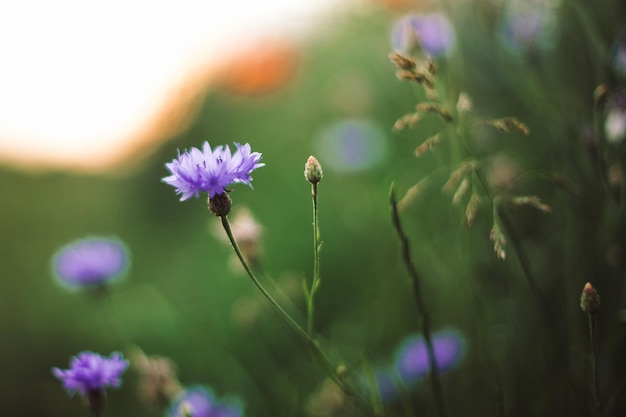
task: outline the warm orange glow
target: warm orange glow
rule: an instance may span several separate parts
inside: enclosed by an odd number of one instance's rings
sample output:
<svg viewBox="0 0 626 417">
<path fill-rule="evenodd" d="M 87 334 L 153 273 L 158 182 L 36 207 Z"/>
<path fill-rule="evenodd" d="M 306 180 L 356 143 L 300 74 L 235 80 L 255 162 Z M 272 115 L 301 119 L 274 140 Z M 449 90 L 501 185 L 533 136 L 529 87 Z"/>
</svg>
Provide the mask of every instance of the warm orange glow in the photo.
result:
<svg viewBox="0 0 626 417">
<path fill-rule="evenodd" d="M 201 94 L 213 83 L 225 59 L 256 42 L 250 40 L 270 37 L 292 40 L 315 25 L 315 18 L 332 5 L 353 0 L 267 0 L 263 2 L 208 2 L 204 0 L 110 0 L 106 2 L 85 2 L 81 0 L 27 0 L 0 3 L 0 146 L 0 163 L 41 168 L 56 167 L 90 170 L 111 168 L 140 150 L 142 155 L 150 152 L 146 144 L 166 139 L 189 120 Z M 292 49 L 285 43 L 262 48 L 254 54 L 244 52 L 241 59 L 250 59 L 248 70 L 238 64 L 228 80 L 220 78 L 233 92 L 255 94 L 274 90 L 293 76 L 296 59 Z"/>
<path fill-rule="evenodd" d="M 295 76 L 298 63 L 297 49 L 295 45 L 291 45 L 280 41 L 267 39 L 256 43 L 238 52 L 236 56 L 228 61 L 223 69 L 219 72 L 218 81 L 219 86 L 233 93 L 245 95 L 257 95 L 271 92 L 283 86 Z"/>
</svg>

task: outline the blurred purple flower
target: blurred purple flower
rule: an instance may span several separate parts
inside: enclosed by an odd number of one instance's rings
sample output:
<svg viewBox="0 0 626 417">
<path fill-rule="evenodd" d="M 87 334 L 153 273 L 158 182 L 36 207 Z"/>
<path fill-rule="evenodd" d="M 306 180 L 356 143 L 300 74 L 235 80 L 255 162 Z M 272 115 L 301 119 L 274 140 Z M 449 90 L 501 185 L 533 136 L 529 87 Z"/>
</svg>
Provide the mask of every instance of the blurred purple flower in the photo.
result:
<svg viewBox="0 0 626 417">
<path fill-rule="evenodd" d="M 176 399 L 169 410 L 168 417 L 184 417 L 188 415 L 195 417 L 241 417 L 243 414 L 243 408 L 239 399 L 233 399 L 226 401 L 218 401 L 211 390 L 203 387 L 194 387 L 187 390 Z"/>
<path fill-rule="evenodd" d="M 206 140 L 203 145 L 202 151 L 194 147 L 182 154 L 178 153 L 178 157 L 165 165 L 172 175 L 162 179 L 162 181 L 176 188 L 176 194 L 182 194 L 180 201 L 186 200 L 193 196 L 198 196 L 199 192 L 208 192 L 210 198 L 223 193 L 227 186 L 234 183 L 244 183 L 251 186 L 252 179 L 250 175 L 253 170 L 266 165 L 259 162 L 262 155 L 257 152 L 251 153 L 250 144 L 241 145 L 235 142 L 237 150 L 233 156 L 228 146 L 218 146 L 213 151 Z"/>
<path fill-rule="evenodd" d="M 70 359 L 70 369 L 64 370 L 55 367 L 52 371 L 55 377 L 61 380 L 69 393 L 73 395 L 78 391 L 82 396 L 91 395 L 94 391 L 104 393 L 107 387 L 119 387 L 121 383 L 121 376 L 129 365 L 128 361 L 124 360 L 122 354 L 117 352 L 112 353 L 109 358 L 103 357 L 96 353 L 85 351 Z"/>
<path fill-rule="evenodd" d="M 422 335 L 417 335 L 409 338 L 404 341 L 396 354 L 396 359 L 394 365 L 394 369 L 401 378 L 407 383 L 415 382 L 428 374 L 430 370 L 430 366 L 425 339 Z M 459 363 L 463 356 L 465 345 L 464 339 L 456 332 L 452 331 L 442 331 L 432 335 L 432 340 L 433 348 L 438 369 L 440 372 L 450 370 Z"/>
<path fill-rule="evenodd" d="M 321 130 L 316 139 L 316 151 L 324 162 L 324 166 L 337 171 L 363 171 L 381 164 L 386 159 L 388 152 L 387 134 L 376 124 L 372 121 L 367 119 L 346 119 L 334 123 Z"/>
<path fill-rule="evenodd" d="M 426 15 L 411 15 L 401 18 L 394 26 L 392 33 L 392 45 L 398 52 L 405 53 L 409 53 L 414 47 L 419 47 L 426 53 L 432 56 L 439 56 L 444 54 L 451 48 L 454 43 L 454 33 L 453 28 L 446 16 L 441 14 L 428 14 Z"/>
<path fill-rule="evenodd" d="M 126 247 L 120 240 L 112 238 L 96 237 L 89 237 L 72 242 L 61 249 L 53 256 L 53 270 L 60 282 L 71 287 L 88 287 L 100 285 L 119 276 L 128 268 L 129 260 Z"/>
<path fill-rule="evenodd" d="M 375 371 L 375 377 L 378 390 L 382 400 L 387 402 L 396 400 L 402 392 L 427 376 L 430 370 L 430 365 L 425 340 L 422 335 L 415 335 L 406 339 L 397 350 L 393 366 L 389 368 L 382 368 Z M 432 335 L 432 339 L 435 356 L 439 372 L 445 372 L 454 368 L 461 362 L 465 351 L 465 340 L 458 332 L 451 330 L 443 330 Z"/>
<path fill-rule="evenodd" d="M 544 49 L 554 44 L 554 29 L 556 25 L 556 20 L 553 13 L 550 9 L 537 7 L 532 9 L 521 11 L 510 11 L 505 18 L 502 28 L 502 37 L 505 43 L 512 52 L 521 52 L 525 50 L 537 47 Z"/>
</svg>

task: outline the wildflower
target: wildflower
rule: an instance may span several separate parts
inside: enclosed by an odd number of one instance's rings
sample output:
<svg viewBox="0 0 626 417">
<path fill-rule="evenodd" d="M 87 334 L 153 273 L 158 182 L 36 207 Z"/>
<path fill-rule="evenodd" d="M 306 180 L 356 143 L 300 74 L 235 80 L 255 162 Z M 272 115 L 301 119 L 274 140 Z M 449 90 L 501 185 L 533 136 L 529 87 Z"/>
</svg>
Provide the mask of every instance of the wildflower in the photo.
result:
<svg viewBox="0 0 626 417">
<path fill-rule="evenodd" d="M 445 54 L 452 46 L 454 42 L 454 32 L 447 18 L 441 14 L 430 14 L 416 17 L 411 23 L 417 35 L 419 44 L 423 51 L 432 56 L 439 56 Z"/>
<path fill-rule="evenodd" d="M 394 368 L 397 373 L 407 384 L 418 380 L 427 375 L 430 370 L 430 365 L 426 342 L 423 336 L 418 335 L 409 338 L 403 343 L 397 353 Z M 445 371 L 453 368 L 459 363 L 463 356 L 465 343 L 463 338 L 457 333 L 452 331 L 444 331 L 433 334 L 432 341 L 435 359 L 438 371 Z"/>
<path fill-rule="evenodd" d="M 72 287 L 91 287 L 103 284 L 121 275 L 128 267 L 129 261 L 127 249 L 121 241 L 115 238 L 90 237 L 83 239 L 77 240 L 60 249 L 53 257 L 53 272 L 61 282 Z"/>
<path fill-rule="evenodd" d="M 212 391 L 203 387 L 195 387 L 186 390 L 172 405 L 167 417 L 240 417 L 244 414 L 241 402 L 237 399 L 225 401 L 218 401 L 215 397 Z"/>
<path fill-rule="evenodd" d="M 583 311 L 590 315 L 596 314 L 599 310 L 601 304 L 600 301 L 600 297 L 597 290 L 591 283 L 587 282 L 584 287 L 581 295 L 581 299 L 580 304 Z"/>
<path fill-rule="evenodd" d="M 396 352 L 393 366 L 380 368 L 374 370 L 374 379 L 381 399 L 386 402 L 395 400 L 416 383 L 426 377 L 430 371 L 430 362 L 425 338 L 418 334 L 405 339 Z M 457 331 L 445 330 L 433 334 L 431 337 L 437 369 L 441 373 L 452 369 L 460 363 L 463 357 L 465 349 L 465 340 Z"/>
<path fill-rule="evenodd" d="M 406 16 L 399 20 L 395 25 L 392 32 L 392 45 L 397 52 L 408 53 L 417 46 L 421 48 L 426 54 L 433 56 L 439 56 L 445 54 L 452 46 L 454 42 L 454 33 L 451 25 L 446 17 L 441 14 L 429 14 L 425 15 L 412 15 Z"/>
<path fill-rule="evenodd" d="M 121 384 L 121 376 L 128 367 L 128 361 L 124 360 L 122 354 L 117 352 L 112 353 L 109 358 L 104 357 L 96 353 L 85 351 L 70 359 L 70 368 L 66 370 L 62 370 L 56 367 L 52 369 L 54 376 L 61 380 L 64 386 L 70 395 L 74 395 L 77 392 L 84 397 L 86 397 L 92 410 L 97 414 L 103 407 L 107 387 L 111 387 L 118 388 Z"/>
<path fill-rule="evenodd" d="M 226 187 L 234 183 L 243 183 L 251 186 L 251 172 L 255 169 L 266 165 L 259 162 L 261 154 L 257 152 L 251 152 L 249 144 L 242 145 L 235 143 L 237 150 L 233 156 L 228 146 L 219 146 L 212 150 L 209 143 L 205 141 L 201 150 L 193 147 L 181 155 L 179 150 L 178 157 L 165 165 L 172 175 L 162 179 L 162 181 L 176 188 L 176 194 L 182 194 L 180 201 L 186 200 L 193 196 L 198 196 L 199 192 L 208 192 L 210 200 L 224 192 Z"/>
</svg>

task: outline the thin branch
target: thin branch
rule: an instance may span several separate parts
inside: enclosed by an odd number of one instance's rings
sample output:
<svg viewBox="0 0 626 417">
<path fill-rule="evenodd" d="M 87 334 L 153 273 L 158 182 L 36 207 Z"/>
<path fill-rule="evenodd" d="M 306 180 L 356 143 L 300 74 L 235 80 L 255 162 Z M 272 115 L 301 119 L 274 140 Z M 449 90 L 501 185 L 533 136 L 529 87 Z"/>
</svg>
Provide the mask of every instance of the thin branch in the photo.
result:
<svg viewBox="0 0 626 417">
<path fill-rule="evenodd" d="M 402 258 L 408 273 L 411 279 L 413 294 L 419 314 L 422 319 L 422 331 L 425 338 L 431 372 L 430 377 L 433 392 L 438 409 L 439 417 L 445 417 L 446 415 L 441 384 L 432 341 L 430 320 L 420 287 L 420 278 L 411 258 L 409 241 L 402 227 L 397 208 L 397 203 L 395 193 L 395 185 L 392 183 L 389 195 L 390 199 L 392 222 L 397 232 L 400 242 Z"/>
</svg>

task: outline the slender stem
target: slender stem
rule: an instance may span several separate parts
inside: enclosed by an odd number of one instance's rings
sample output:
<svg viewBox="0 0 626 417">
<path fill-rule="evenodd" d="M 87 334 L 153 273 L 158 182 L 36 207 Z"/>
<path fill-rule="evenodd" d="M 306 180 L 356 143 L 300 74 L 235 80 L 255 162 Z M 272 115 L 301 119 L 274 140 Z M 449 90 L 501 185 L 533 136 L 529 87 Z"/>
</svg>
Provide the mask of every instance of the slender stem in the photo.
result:
<svg viewBox="0 0 626 417">
<path fill-rule="evenodd" d="M 624 178 L 624 164 L 623 149 L 620 145 L 617 150 L 617 156 L 620 175 L 619 173 L 619 192 L 618 197 L 620 211 L 624 211 L 626 202 L 626 182 Z"/>
<path fill-rule="evenodd" d="M 594 98 L 593 113 L 593 143 L 597 148 L 594 149 L 594 155 L 597 160 L 597 168 L 600 172 L 600 174 L 603 184 L 606 193 L 614 203 L 619 203 L 617 197 L 613 192 L 608 177 L 608 172 L 606 162 L 606 148 L 603 121 L 603 108 L 605 100 Z"/>
<path fill-rule="evenodd" d="M 572 2 L 571 3 L 573 8 L 582 26 L 583 30 L 587 32 L 588 38 L 597 58 L 597 61 L 603 69 L 609 58 L 606 45 L 596 27 L 591 20 L 590 15 L 583 7 L 583 2 L 577 0 Z"/>
<path fill-rule="evenodd" d="M 431 371 L 430 379 L 438 410 L 439 417 L 443 417 L 446 415 L 444 406 L 443 393 L 440 380 L 433 346 L 432 342 L 430 317 L 429 317 L 420 287 L 420 279 L 416 269 L 411 259 L 409 241 L 402 227 L 397 208 L 397 203 L 395 195 L 395 187 L 392 182 L 390 193 L 390 198 L 392 221 L 400 240 L 402 258 L 408 273 L 411 278 L 414 299 L 419 313 L 422 319 L 422 329 L 426 343 L 428 357 Z"/>
<path fill-rule="evenodd" d="M 312 340 L 309 336 L 291 317 L 275 300 L 257 279 L 241 252 L 239 247 L 235 240 L 231 230 L 229 222 L 226 216 L 221 217 L 222 224 L 237 255 L 248 275 L 254 284 L 261 292 L 266 299 L 283 319 L 299 334 L 306 340 L 312 342 Z"/>
<path fill-rule="evenodd" d="M 89 406 L 91 413 L 94 417 L 101 417 L 103 413 L 102 412 L 105 402 L 105 394 L 103 389 L 91 389 L 87 391 L 86 396 Z"/>
<path fill-rule="evenodd" d="M 505 417 L 504 397 L 501 383 L 498 378 L 497 384 L 495 388 L 496 411 L 498 417 Z"/>
<path fill-rule="evenodd" d="M 314 297 L 320 282 L 320 252 L 321 248 L 320 241 L 320 235 L 318 219 L 318 206 L 317 201 L 318 197 L 317 190 L 317 183 L 313 183 L 311 191 L 312 195 L 313 213 L 313 234 L 314 256 L 314 263 L 313 276 L 309 293 L 308 291 L 307 304 L 307 333 L 312 337 L 314 322 Z"/>
<path fill-rule="evenodd" d="M 593 405 L 594 408 L 593 415 L 598 415 L 600 406 L 599 398 L 598 394 L 597 361 L 597 352 L 595 340 L 595 319 L 592 314 L 588 314 L 588 322 L 590 345 L 591 386 L 590 386 Z"/>
<path fill-rule="evenodd" d="M 301 338 L 305 341 L 307 345 L 312 351 L 315 357 L 331 379 L 340 387 L 347 397 L 352 399 L 358 405 L 366 409 L 373 410 L 372 405 L 366 400 L 362 396 L 359 392 L 352 390 L 348 384 L 337 375 L 336 368 L 326 352 L 319 346 L 318 342 L 301 327 L 276 301 L 263 286 L 256 277 L 242 254 L 238 245 L 232 233 L 230 225 L 226 216 L 222 216 L 221 219 L 223 227 L 227 234 L 231 244 L 236 254 L 249 277 L 255 285 L 274 309 Z"/>
</svg>

